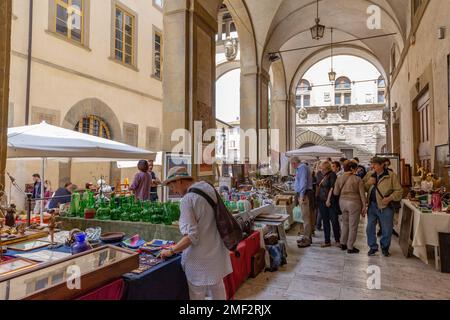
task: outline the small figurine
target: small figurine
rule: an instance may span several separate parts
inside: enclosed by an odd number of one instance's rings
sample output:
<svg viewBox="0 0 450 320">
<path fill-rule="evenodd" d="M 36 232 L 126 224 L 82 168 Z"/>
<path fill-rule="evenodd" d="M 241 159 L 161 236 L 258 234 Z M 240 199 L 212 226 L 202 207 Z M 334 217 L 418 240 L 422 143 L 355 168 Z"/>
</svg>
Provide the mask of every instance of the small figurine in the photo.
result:
<svg viewBox="0 0 450 320">
<path fill-rule="evenodd" d="M 61 244 L 55 243 L 54 240 L 54 236 L 55 230 L 61 223 L 62 222 L 58 222 L 57 223 L 56 218 L 54 211 L 51 215 L 50 220 L 49 218 L 48 228 L 50 236 L 50 240 L 51 244 L 50 243 L 49 249 L 55 249 L 61 246 Z"/>
<path fill-rule="evenodd" d="M 15 226 L 16 210 L 16 206 L 15 204 L 11 204 L 9 208 L 7 209 L 7 213 L 5 218 L 6 218 L 5 224 L 11 228 Z"/>
<path fill-rule="evenodd" d="M 20 223 L 17 227 L 18 234 L 20 237 L 24 237 L 25 235 L 26 228 L 26 224 L 24 223 Z"/>
</svg>

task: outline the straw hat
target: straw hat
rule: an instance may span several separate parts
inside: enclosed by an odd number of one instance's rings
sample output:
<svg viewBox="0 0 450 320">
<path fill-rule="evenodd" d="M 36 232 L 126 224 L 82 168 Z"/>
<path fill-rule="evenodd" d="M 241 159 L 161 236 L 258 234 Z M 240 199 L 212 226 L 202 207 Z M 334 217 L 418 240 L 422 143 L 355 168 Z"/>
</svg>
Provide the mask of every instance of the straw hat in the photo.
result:
<svg viewBox="0 0 450 320">
<path fill-rule="evenodd" d="M 174 167 L 170 169 L 168 173 L 167 178 L 161 185 L 166 186 L 170 183 L 180 180 L 191 180 L 193 179 L 190 175 L 185 167 L 177 166 L 179 167 Z"/>
</svg>

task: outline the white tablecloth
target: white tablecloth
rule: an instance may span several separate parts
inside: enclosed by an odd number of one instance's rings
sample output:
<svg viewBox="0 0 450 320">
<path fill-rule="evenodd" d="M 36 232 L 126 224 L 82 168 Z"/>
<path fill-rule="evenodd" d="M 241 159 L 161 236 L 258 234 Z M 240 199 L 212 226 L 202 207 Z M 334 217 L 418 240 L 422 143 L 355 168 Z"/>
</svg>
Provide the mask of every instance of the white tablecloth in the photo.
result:
<svg viewBox="0 0 450 320">
<path fill-rule="evenodd" d="M 435 247 L 439 247 L 439 233 L 450 233 L 450 214 L 442 213 L 423 213 L 408 200 L 403 200 L 403 205 L 408 207 L 414 212 L 413 223 L 413 241 L 412 245 L 414 249 L 413 254 L 427 264 L 429 263 L 428 260 L 426 247 L 427 245 Z M 401 222 L 401 217 L 399 221 Z"/>
</svg>

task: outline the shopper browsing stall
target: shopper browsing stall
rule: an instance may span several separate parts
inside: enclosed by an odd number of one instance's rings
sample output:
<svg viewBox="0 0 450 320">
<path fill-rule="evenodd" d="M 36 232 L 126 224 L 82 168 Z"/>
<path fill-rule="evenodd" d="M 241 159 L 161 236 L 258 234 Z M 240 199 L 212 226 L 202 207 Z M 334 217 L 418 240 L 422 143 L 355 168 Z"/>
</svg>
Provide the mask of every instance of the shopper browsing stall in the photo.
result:
<svg viewBox="0 0 450 320">
<path fill-rule="evenodd" d="M 43 185 L 40 175 L 36 173 L 32 175 L 33 181 L 34 183 L 33 187 L 32 198 L 33 200 L 42 198 L 41 197 L 41 192 Z M 34 213 L 38 215 L 41 211 L 41 200 L 36 200 L 35 202 Z M 45 190 L 44 188 L 44 192 L 45 194 Z"/>
<path fill-rule="evenodd" d="M 131 185 L 130 188 L 131 191 L 134 191 L 136 198 L 143 201 L 147 201 L 150 200 L 150 188 L 152 184 L 152 175 L 148 172 L 149 168 L 147 160 L 140 160 L 138 163 L 138 168 L 139 172 L 135 176 L 134 180 Z"/>
<path fill-rule="evenodd" d="M 392 201 L 401 201 L 403 194 L 402 188 L 395 173 L 386 170 L 383 158 L 375 157 L 372 161 L 374 172 L 372 176 L 368 179 L 365 187 L 368 192 L 368 201 L 369 203 L 367 231 L 368 244 L 370 248 L 368 255 L 373 257 L 378 251 L 378 246 L 376 234 L 376 228 L 377 218 L 380 221 L 382 229 L 382 236 L 380 242 L 383 255 L 387 257 L 390 256 L 389 250 L 391 243 L 393 225 L 394 209 L 392 205 Z"/>
<path fill-rule="evenodd" d="M 180 206 L 181 214 L 179 223 L 180 231 L 183 236 L 179 243 L 170 249 L 161 252 L 161 257 L 166 258 L 182 252 L 182 263 L 188 282 L 191 300 L 204 300 L 208 292 L 213 300 L 226 300 L 226 294 L 223 279 L 233 271 L 230 258 L 229 252 L 225 246 L 217 228 L 214 210 L 204 197 L 188 192 L 192 188 L 200 190 L 210 197 L 213 201 L 217 203 L 216 190 L 206 182 L 195 182 L 184 167 L 173 167 L 168 174 L 168 178 L 163 184 L 169 187 L 171 191 L 183 197 Z"/>
<path fill-rule="evenodd" d="M 65 184 L 63 188 L 61 188 L 57 189 L 49 203 L 48 208 L 49 210 L 57 208 L 62 204 L 66 204 L 71 202 L 71 197 L 73 190 L 73 183 L 69 182 Z"/>
<path fill-rule="evenodd" d="M 312 190 L 313 186 L 313 179 L 310 167 L 305 163 L 301 163 L 300 159 L 294 157 L 291 161 L 292 166 L 296 170 L 295 185 L 295 190 L 303 218 L 304 224 L 304 235 L 299 238 L 297 242 L 299 248 L 303 248 L 311 246 L 312 242 L 313 220 L 310 203 L 310 198 L 309 194 L 313 192 Z"/>
</svg>

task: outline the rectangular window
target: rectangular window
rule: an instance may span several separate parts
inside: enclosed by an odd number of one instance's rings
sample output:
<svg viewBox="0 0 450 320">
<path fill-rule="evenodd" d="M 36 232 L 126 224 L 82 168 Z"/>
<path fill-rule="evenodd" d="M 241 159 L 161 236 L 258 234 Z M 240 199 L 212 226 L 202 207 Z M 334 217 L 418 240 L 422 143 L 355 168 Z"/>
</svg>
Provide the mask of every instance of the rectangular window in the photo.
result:
<svg viewBox="0 0 450 320">
<path fill-rule="evenodd" d="M 154 31 L 153 40 L 153 59 L 154 73 L 153 73 L 156 78 L 161 80 L 162 78 L 162 58 L 163 40 L 162 33 L 159 31 Z"/>
<path fill-rule="evenodd" d="M 303 101 L 304 107 L 310 107 L 311 103 L 311 101 L 309 100 L 311 100 L 309 95 L 304 95 L 303 97 Z"/>
<path fill-rule="evenodd" d="M 350 105 L 351 103 L 351 95 L 350 93 L 346 93 L 345 95 L 344 93 L 344 104 L 346 105 Z"/>
<path fill-rule="evenodd" d="M 384 91 L 379 91 L 378 94 L 378 103 L 385 103 L 385 95 Z"/>
<path fill-rule="evenodd" d="M 340 104 L 341 106 L 341 96 L 340 94 L 336 94 L 335 97 L 335 105 L 339 106 Z"/>
<path fill-rule="evenodd" d="M 133 65 L 134 59 L 134 43 L 135 21 L 135 17 L 120 7 L 116 6 L 115 15 L 115 59 L 129 65 Z"/>
<path fill-rule="evenodd" d="M 333 133 L 333 129 L 331 128 L 327 128 L 326 131 L 326 136 L 328 137 L 332 137 Z"/>
<path fill-rule="evenodd" d="M 303 107 L 302 106 L 302 97 L 301 95 L 297 95 L 296 98 L 296 104 L 297 108 Z"/>
<path fill-rule="evenodd" d="M 83 33 L 84 15 L 84 0 L 55 0 L 55 5 L 56 9 L 55 16 L 55 30 L 57 33 L 77 42 L 82 43 L 84 35 Z"/>
</svg>

